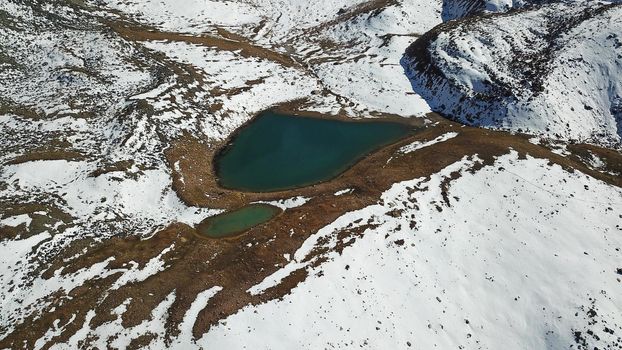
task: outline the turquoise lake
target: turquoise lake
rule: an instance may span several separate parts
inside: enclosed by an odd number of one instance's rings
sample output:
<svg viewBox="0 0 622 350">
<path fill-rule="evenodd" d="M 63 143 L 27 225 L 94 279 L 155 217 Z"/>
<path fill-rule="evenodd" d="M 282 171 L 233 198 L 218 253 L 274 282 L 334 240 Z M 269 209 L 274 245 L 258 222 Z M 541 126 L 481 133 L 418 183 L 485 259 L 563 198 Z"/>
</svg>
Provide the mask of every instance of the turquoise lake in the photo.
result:
<svg viewBox="0 0 622 350">
<path fill-rule="evenodd" d="M 221 238 L 235 236 L 253 227 L 268 221 L 281 212 L 280 208 L 264 204 L 252 204 L 237 210 L 225 213 L 208 218 L 198 225 L 197 230 L 202 235 L 212 238 Z"/>
<path fill-rule="evenodd" d="M 262 113 L 236 134 L 229 145 L 216 156 L 215 162 L 216 172 L 221 186 L 232 189 L 254 192 L 270 192 L 306 186 L 325 181 L 335 177 L 349 168 L 364 156 L 385 145 L 390 144 L 408 135 L 413 131 L 413 127 L 401 123 L 368 121 L 357 122 L 284 115 L 270 111 Z"/>
</svg>

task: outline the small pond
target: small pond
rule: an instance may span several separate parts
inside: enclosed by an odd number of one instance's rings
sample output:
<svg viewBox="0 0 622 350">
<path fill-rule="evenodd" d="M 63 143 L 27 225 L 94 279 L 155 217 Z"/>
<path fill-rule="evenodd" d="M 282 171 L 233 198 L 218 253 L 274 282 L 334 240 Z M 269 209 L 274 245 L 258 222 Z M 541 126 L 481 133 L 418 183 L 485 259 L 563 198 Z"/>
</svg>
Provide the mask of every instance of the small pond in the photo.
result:
<svg viewBox="0 0 622 350">
<path fill-rule="evenodd" d="M 270 192 L 306 186 L 332 179 L 346 170 L 367 154 L 385 145 L 391 144 L 413 132 L 413 127 L 401 123 L 381 121 L 346 121 L 285 115 L 270 111 L 262 113 L 236 134 L 228 146 L 216 155 L 215 168 L 221 186 L 232 189 L 255 192 Z"/>
<path fill-rule="evenodd" d="M 210 238 L 224 238 L 238 235 L 253 227 L 268 221 L 277 215 L 282 211 L 280 208 L 265 204 L 253 204 L 234 211 L 228 212 L 207 218 L 197 226 L 197 230 L 200 234 Z"/>
</svg>

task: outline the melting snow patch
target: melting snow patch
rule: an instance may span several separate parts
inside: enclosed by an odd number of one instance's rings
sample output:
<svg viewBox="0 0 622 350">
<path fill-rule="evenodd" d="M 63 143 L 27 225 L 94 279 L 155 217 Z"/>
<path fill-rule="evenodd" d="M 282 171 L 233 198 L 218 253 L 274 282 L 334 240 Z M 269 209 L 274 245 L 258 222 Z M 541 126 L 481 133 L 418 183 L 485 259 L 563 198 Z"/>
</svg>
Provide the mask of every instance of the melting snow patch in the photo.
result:
<svg viewBox="0 0 622 350">
<path fill-rule="evenodd" d="M 200 312 L 206 307 L 210 299 L 223 289 L 221 286 L 216 286 L 199 293 L 186 313 L 179 327 L 180 333 L 176 340 L 171 348 L 185 349 L 197 347 L 193 337 L 192 329 Z"/>
<path fill-rule="evenodd" d="M 354 190 L 350 188 L 347 189 L 341 190 L 334 193 L 335 196 L 339 196 L 350 193 Z"/>
<path fill-rule="evenodd" d="M 140 282 L 145 280 L 149 277 L 165 269 L 165 263 L 162 257 L 174 248 L 174 244 L 169 247 L 163 250 L 158 256 L 151 259 L 142 269 L 138 268 L 138 264 L 132 261 L 132 267 L 128 270 L 118 279 L 115 282 L 111 288 L 111 290 L 115 290 L 129 283 L 133 283 Z"/>
<path fill-rule="evenodd" d="M 32 222 L 32 218 L 27 214 L 22 214 L 20 215 L 14 216 L 6 218 L 0 221 L 0 226 L 5 226 L 16 227 L 25 224 L 28 228 Z"/>
<path fill-rule="evenodd" d="M 438 143 L 444 142 L 450 139 L 457 137 L 459 133 L 453 132 L 449 132 L 438 137 L 431 141 L 423 142 L 418 141 L 402 147 L 399 151 L 405 154 L 410 153 L 423 148 L 431 146 Z"/>
<path fill-rule="evenodd" d="M 301 196 L 297 196 L 287 199 L 280 200 L 274 201 L 258 201 L 253 203 L 261 203 L 270 205 L 281 208 L 283 210 L 299 207 L 307 203 L 311 198 Z"/>
<path fill-rule="evenodd" d="M 275 286 L 279 285 L 283 279 L 287 277 L 293 272 L 302 268 L 306 266 L 306 264 L 294 261 L 290 261 L 285 267 L 278 270 L 274 273 L 266 278 L 260 283 L 254 286 L 247 290 L 250 294 L 255 295 L 261 294 L 266 290 Z"/>
</svg>

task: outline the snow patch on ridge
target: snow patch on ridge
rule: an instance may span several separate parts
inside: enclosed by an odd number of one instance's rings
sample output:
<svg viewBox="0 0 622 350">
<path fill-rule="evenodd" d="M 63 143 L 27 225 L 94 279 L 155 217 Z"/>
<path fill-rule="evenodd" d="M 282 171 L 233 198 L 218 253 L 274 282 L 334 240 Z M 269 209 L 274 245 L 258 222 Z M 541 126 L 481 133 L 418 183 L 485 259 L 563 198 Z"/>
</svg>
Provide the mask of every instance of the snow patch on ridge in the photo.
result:
<svg viewBox="0 0 622 350">
<path fill-rule="evenodd" d="M 401 147 L 398 151 L 405 154 L 410 153 L 423 148 L 431 146 L 438 143 L 444 142 L 453 138 L 457 137 L 459 134 L 455 132 L 450 132 L 439 136 L 433 140 L 425 142 L 417 141 L 405 146 Z"/>
</svg>

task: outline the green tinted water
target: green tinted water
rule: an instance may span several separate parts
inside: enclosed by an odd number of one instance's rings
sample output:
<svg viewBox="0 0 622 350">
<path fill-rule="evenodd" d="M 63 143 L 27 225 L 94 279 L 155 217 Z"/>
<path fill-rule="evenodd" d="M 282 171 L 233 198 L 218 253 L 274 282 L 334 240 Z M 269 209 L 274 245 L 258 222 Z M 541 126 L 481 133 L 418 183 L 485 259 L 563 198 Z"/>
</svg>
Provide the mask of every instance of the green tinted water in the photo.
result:
<svg viewBox="0 0 622 350">
<path fill-rule="evenodd" d="M 273 206 L 261 204 L 253 204 L 234 211 L 225 213 L 208 218 L 198 225 L 197 229 L 199 233 L 211 238 L 220 238 L 237 235 L 259 224 L 266 222 L 281 212 L 281 209 Z"/>
<path fill-rule="evenodd" d="M 403 124 L 388 122 L 349 122 L 312 118 L 288 116 L 268 111 L 261 114 L 244 128 L 233 138 L 232 143 L 216 157 L 216 171 L 221 185 L 228 188 L 258 192 L 267 192 L 301 187 L 328 180 L 340 174 L 364 156 L 374 150 L 398 140 L 411 132 L 412 127 Z"/>
</svg>

